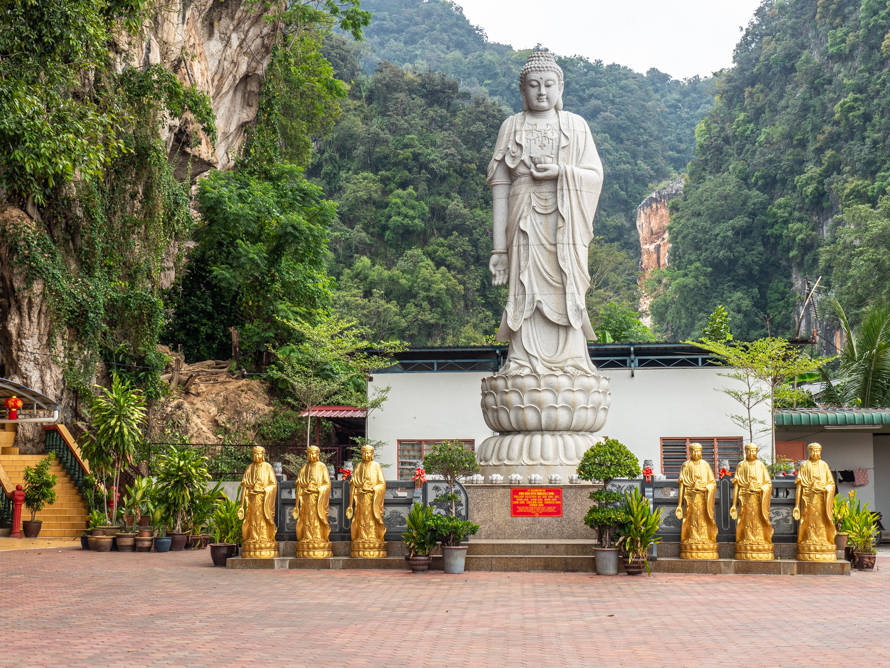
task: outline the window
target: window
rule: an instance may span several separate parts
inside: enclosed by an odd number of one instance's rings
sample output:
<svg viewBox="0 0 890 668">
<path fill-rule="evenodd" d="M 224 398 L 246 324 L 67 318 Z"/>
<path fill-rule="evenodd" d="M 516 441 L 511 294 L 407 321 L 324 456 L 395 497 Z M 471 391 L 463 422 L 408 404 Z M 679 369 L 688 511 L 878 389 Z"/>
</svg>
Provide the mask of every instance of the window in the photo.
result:
<svg viewBox="0 0 890 668">
<path fill-rule="evenodd" d="M 422 460 L 424 456 L 430 452 L 433 446 L 446 440 L 457 440 L 461 442 L 471 451 L 475 451 L 475 441 L 472 439 L 438 439 L 434 440 L 397 440 L 398 454 L 398 480 L 412 480 L 415 472 L 417 460 Z"/>
<path fill-rule="evenodd" d="M 688 459 L 688 448 L 691 443 L 700 443 L 702 447 L 702 458 L 710 464 L 716 476 L 719 470 L 718 464 L 722 460 L 729 460 L 729 470 L 734 473 L 738 463 L 742 458 L 742 447 L 743 439 L 739 437 L 699 437 L 695 438 L 661 438 L 661 465 L 662 473 L 669 479 L 677 478 L 683 463 Z"/>
</svg>

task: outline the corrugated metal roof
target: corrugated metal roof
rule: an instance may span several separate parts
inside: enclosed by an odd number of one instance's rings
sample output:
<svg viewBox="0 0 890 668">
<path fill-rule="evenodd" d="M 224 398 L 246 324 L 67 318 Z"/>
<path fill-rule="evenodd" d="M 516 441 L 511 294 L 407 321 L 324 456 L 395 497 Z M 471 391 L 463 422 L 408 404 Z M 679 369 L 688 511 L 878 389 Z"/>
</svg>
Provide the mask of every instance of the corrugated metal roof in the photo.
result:
<svg viewBox="0 0 890 668">
<path fill-rule="evenodd" d="M 788 409 L 776 411 L 775 425 L 787 427 L 792 426 L 875 426 L 890 425 L 890 408 L 873 408 L 869 409 Z"/>
<path fill-rule="evenodd" d="M 333 418 L 365 418 L 367 414 L 366 409 L 349 406 L 316 406 L 311 410 L 311 414 L 306 411 L 302 412 L 300 417 Z"/>
</svg>

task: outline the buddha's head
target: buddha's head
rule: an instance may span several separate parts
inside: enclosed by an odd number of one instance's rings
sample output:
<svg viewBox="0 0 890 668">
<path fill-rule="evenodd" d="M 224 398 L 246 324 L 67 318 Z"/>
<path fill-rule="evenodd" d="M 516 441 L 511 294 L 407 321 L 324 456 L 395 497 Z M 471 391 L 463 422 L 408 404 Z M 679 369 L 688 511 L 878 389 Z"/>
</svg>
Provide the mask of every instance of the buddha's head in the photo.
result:
<svg viewBox="0 0 890 668">
<path fill-rule="evenodd" d="M 374 458 L 374 450 L 373 446 L 368 445 L 364 445 L 361 450 L 362 458 L 362 462 L 372 462 Z"/>
<path fill-rule="evenodd" d="M 257 446 L 252 449 L 252 458 L 255 463 L 260 463 L 264 462 L 265 448 Z"/>
<path fill-rule="evenodd" d="M 553 109 L 562 110 L 562 96 L 564 85 L 563 71 L 557 63 L 552 53 L 545 51 L 534 51 L 521 70 L 519 85 L 522 98 L 522 111 L 549 111 Z"/>
<path fill-rule="evenodd" d="M 702 445 L 698 443 L 693 443 L 689 445 L 690 451 L 690 458 L 693 462 L 697 462 L 701 460 L 702 452 Z"/>
<path fill-rule="evenodd" d="M 745 446 L 745 456 L 747 461 L 751 462 L 756 461 L 759 449 L 758 444 L 750 443 Z"/>
<path fill-rule="evenodd" d="M 821 444 L 815 443 L 811 443 L 808 446 L 809 461 L 816 462 L 820 461 L 822 448 Z"/>
<path fill-rule="evenodd" d="M 316 446 L 309 446 L 307 449 L 307 458 L 310 463 L 314 463 L 319 461 L 320 449 Z"/>
</svg>

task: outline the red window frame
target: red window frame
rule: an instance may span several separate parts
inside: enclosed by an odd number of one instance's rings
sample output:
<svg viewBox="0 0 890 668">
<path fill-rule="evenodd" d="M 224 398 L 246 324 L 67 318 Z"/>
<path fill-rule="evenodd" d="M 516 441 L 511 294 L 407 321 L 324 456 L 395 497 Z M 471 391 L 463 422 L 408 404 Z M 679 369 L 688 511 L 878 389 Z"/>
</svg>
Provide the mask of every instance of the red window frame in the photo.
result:
<svg viewBox="0 0 890 668">
<path fill-rule="evenodd" d="M 700 443 L 702 447 L 702 458 L 710 464 L 716 477 L 719 469 L 719 460 L 729 459 L 729 470 L 734 473 L 737 465 L 743 457 L 743 437 L 725 436 L 723 437 L 661 437 L 660 445 L 661 472 L 670 479 L 676 478 L 679 474 L 682 464 L 689 456 L 689 445 L 693 443 Z M 679 448 L 685 445 L 685 451 L 680 452 Z M 666 445 L 669 450 L 666 454 Z"/>
</svg>

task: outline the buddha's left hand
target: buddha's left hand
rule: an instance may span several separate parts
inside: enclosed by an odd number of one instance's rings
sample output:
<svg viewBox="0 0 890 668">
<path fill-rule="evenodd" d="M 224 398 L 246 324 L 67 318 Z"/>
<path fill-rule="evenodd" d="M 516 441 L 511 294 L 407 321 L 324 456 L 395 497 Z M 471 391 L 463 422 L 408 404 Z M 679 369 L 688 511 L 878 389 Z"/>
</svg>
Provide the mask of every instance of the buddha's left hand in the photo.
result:
<svg viewBox="0 0 890 668">
<path fill-rule="evenodd" d="M 532 177 L 537 180 L 554 180 L 558 178 L 559 174 L 559 165 L 553 164 L 537 164 L 531 171 Z"/>
</svg>

